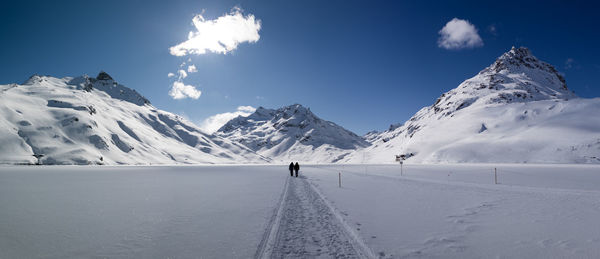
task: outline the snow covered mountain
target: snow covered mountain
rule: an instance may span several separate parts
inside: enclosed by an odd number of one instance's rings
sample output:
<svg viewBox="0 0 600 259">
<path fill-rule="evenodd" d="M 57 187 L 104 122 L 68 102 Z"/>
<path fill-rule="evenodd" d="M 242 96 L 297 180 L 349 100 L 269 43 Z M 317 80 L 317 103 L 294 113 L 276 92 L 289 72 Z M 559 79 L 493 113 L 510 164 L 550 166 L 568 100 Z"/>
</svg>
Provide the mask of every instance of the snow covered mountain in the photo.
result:
<svg viewBox="0 0 600 259">
<path fill-rule="evenodd" d="M 252 114 L 246 117 L 240 116 L 229 121 L 217 131 L 214 135 L 240 143 L 266 157 L 270 157 L 277 161 L 332 162 L 338 161 L 357 149 L 366 147 L 370 144 L 355 134 L 332 122 L 322 120 L 310 111 L 310 109 L 297 104 L 277 109 L 277 110 L 260 107 Z"/>
<path fill-rule="evenodd" d="M 95 79 L 87 76 L 58 78 L 35 75 L 22 84 L 0 85 L 0 163 L 17 164 L 30 164 L 34 163 L 49 164 L 154 164 L 266 162 L 270 161 L 243 146 L 218 137 L 205 134 L 193 124 L 178 116 L 153 107 L 148 100 L 133 90 L 117 83 L 106 72 L 101 72 Z"/>
<path fill-rule="evenodd" d="M 373 145 L 345 158 L 342 162 L 360 162 L 364 160 L 371 162 L 393 162 L 396 155 L 404 155 L 409 161 L 434 163 L 447 162 L 483 162 L 600 163 L 600 117 L 595 115 L 600 108 L 600 99 L 581 99 L 569 90 L 563 77 L 550 65 L 534 57 L 527 48 L 513 48 L 501 56 L 491 65 L 453 89 L 441 95 L 433 105 L 423 108 L 405 123 L 392 125 L 389 129 L 381 133 L 371 132 L 364 137 Z"/>
<path fill-rule="evenodd" d="M 274 110 L 260 107 L 251 115 L 232 119 L 212 135 L 205 134 L 194 124 L 174 114 L 156 109 L 148 100 L 134 90 L 119 84 L 103 71 L 94 79 L 87 76 L 58 78 L 35 75 L 22 84 L 0 85 L 0 164 L 169 164 L 192 163 L 257 163 L 297 161 L 317 163 L 393 163 L 396 155 L 404 155 L 408 162 L 421 163 L 489 162 L 514 163 L 600 163 L 600 116 L 595 115 L 600 109 L 600 98 L 590 99 L 579 98 L 567 88 L 564 78 L 550 65 L 534 57 L 527 48 L 513 48 L 502 55 L 491 65 L 453 89 L 441 95 L 433 105 L 423 108 L 405 123 L 392 125 L 384 132 L 370 132 L 361 137 L 331 122 L 320 119 L 307 108 L 297 104 Z"/>
</svg>

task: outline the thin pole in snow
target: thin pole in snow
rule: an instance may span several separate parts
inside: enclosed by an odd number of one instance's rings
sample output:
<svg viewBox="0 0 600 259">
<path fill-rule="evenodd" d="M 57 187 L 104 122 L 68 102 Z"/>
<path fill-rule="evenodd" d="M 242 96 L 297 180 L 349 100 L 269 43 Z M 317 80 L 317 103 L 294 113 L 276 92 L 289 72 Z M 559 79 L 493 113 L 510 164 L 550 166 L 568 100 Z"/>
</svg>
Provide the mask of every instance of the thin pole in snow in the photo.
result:
<svg viewBox="0 0 600 259">
<path fill-rule="evenodd" d="M 341 188 L 341 172 L 338 173 L 339 179 L 339 188 Z"/>
<path fill-rule="evenodd" d="M 401 177 L 403 174 L 403 163 L 404 162 L 400 161 L 401 169 Z"/>
<path fill-rule="evenodd" d="M 495 183 L 496 185 L 497 183 L 497 170 L 498 169 L 494 168 Z"/>
</svg>

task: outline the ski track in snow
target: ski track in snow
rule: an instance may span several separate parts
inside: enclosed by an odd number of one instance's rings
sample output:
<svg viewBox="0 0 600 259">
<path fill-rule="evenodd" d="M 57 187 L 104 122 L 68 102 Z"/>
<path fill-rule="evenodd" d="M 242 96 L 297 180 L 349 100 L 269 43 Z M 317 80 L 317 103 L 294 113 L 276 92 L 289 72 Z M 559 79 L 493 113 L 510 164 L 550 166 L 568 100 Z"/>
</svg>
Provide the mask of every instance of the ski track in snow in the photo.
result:
<svg viewBox="0 0 600 259">
<path fill-rule="evenodd" d="M 263 238 L 255 255 L 256 258 L 375 258 L 373 253 L 360 238 L 344 221 L 342 217 L 313 185 L 309 181 L 305 176 L 289 177 L 286 181 L 279 205 L 276 209 Z"/>
</svg>

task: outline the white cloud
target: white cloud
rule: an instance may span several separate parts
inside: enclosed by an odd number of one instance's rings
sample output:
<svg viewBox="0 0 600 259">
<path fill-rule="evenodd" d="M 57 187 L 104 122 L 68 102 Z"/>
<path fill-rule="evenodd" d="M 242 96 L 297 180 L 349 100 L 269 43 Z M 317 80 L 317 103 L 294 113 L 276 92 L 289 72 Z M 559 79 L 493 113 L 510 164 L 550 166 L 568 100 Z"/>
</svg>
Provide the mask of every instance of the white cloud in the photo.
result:
<svg viewBox="0 0 600 259">
<path fill-rule="evenodd" d="M 496 25 L 495 24 L 491 24 L 493 25 L 488 26 L 488 30 L 492 35 L 497 36 L 498 36 L 498 29 Z"/>
<path fill-rule="evenodd" d="M 207 133 L 211 134 L 215 132 L 230 120 L 239 116 L 247 116 L 253 113 L 257 109 L 251 106 L 238 106 L 235 112 L 227 112 L 214 115 L 207 118 L 200 123 L 200 128 Z"/>
<path fill-rule="evenodd" d="M 241 112 L 252 113 L 256 111 L 256 108 L 255 108 L 251 106 L 240 106 L 236 109 Z"/>
<path fill-rule="evenodd" d="M 169 91 L 169 95 L 174 99 L 182 99 L 187 98 L 198 99 L 201 95 L 201 91 L 196 89 L 194 86 L 190 85 L 185 85 L 183 82 L 179 81 L 175 81 L 177 82 L 173 82 L 171 90 Z"/>
<path fill-rule="evenodd" d="M 190 65 L 189 67 L 188 65 L 187 72 L 189 73 L 193 73 L 198 71 L 195 65 Z"/>
<path fill-rule="evenodd" d="M 170 78 L 175 76 L 175 74 L 171 72 L 169 72 L 167 76 Z"/>
<path fill-rule="evenodd" d="M 185 70 L 178 70 L 179 78 L 180 79 L 186 78 L 187 76 L 187 74 Z"/>
<path fill-rule="evenodd" d="M 455 18 L 450 21 L 439 31 L 440 37 L 438 40 L 438 45 L 440 48 L 451 49 L 456 49 L 471 48 L 483 46 L 483 42 L 481 38 L 478 33 L 477 29 L 469 21 Z"/>
<path fill-rule="evenodd" d="M 568 58 L 565 62 L 565 69 L 569 69 L 573 68 L 573 66 L 575 62 L 576 61 L 572 58 Z"/>
<path fill-rule="evenodd" d="M 221 54 L 225 54 L 237 48 L 240 43 L 247 42 L 252 43 L 258 41 L 260 37 L 259 32 L 261 28 L 261 21 L 256 19 L 253 14 L 243 15 L 240 8 L 235 7 L 229 13 L 224 15 L 213 20 L 207 20 L 200 14 L 196 15 L 192 21 L 196 31 L 190 31 L 187 40 L 170 48 L 170 53 L 175 56 L 183 56 L 193 54 L 199 55 L 204 54 L 208 51 Z"/>
</svg>

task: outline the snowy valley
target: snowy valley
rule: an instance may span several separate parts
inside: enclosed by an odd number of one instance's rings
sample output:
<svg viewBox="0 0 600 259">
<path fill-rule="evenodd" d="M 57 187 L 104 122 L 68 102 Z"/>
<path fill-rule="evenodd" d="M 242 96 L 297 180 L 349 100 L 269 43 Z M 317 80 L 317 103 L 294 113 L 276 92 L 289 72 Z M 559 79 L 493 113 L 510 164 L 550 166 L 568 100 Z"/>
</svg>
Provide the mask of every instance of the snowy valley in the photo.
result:
<svg viewBox="0 0 600 259">
<path fill-rule="evenodd" d="M 513 164 L 497 165 L 498 184 L 494 184 L 493 166 L 484 164 L 426 165 L 405 165 L 401 174 L 399 165 L 306 165 L 301 168 L 300 177 L 291 177 L 281 165 L 126 166 L 52 166 L 42 167 L 0 166 L 0 258 L 323 258 L 595 258 L 600 252 L 600 227 L 596 223 L 600 213 L 599 165 L 535 165 Z M 342 180 L 338 188 L 339 174 Z"/>
<path fill-rule="evenodd" d="M 513 48 L 472 78 L 443 94 L 433 105 L 423 108 L 404 124 L 394 124 L 385 132 L 370 132 L 361 137 L 332 122 L 320 118 L 300 103 L 276 109 L 258 108 L 254 113 L 232 119 L 211 135 L 180 116 L 153 107 L 148 99 L 102 72 L 96 77 L 58 78 L 34 75 L 24 83 L 0 86 L 0 180 L 0 258 L 195 258 L 199 256 L 213 258 L 517 258 L 588 258 L 599 253 L 600 230 L 593 222 L 600 216 L 598 176 L 600 141 L 600 117 L 591 115 L 600 110 L 600 99 L 581 99 L 568 89 L 564 79 L 552 66 L 535 58 L 526 48 Z M 300 177 L 290 177 L 284 164 L 292 160 L 301 162 Z M 404 155 L 405 165 L 394 164 L 396 155 Z M 20 164 L 59 165 L 44 167 L 25 167 Z M 101 167 L 62 166 L 71 165 L 106 165 Z M 150 165 L 154 166 L 114 166 L 110 165 Z"/>
<path fill-rule="evenodd" d="M 48 76 L 33 76 L 23 84 L 0 85 L 0 146 L 0 164 L 175 164 L 284 163 L 291 160 L 306 163 L 395 163 L 395 156 L 403 155 L 409 163 L 600 163 L 600 116 L 590 116 L 600 110 L 600 99 L 579 98 L 569 90 L 563 77 L 553 66 L 538 59 L 526 48 L 513 48 L 501 56 L 491 65 L 453 89 L 441 95 L 433 105 L 423 108 L 405 123 L 394 124 L 384 132 L 370 132 L 362 137 L 332 122 L 321 119 L 308 108 L 298 104 L 275 109 L 259 108 L 249 116 L 240 116 L 229 121 L 213 134 L 205 134 L 199 127 L 177 115 L 157 109 L 139 93 L 118 83 L 106 73 L 102 72 L 96 77 L 56 78 Z"/>
<path fill-rule="evenodd" d="M 0 10 L 1 43 L 0 96 L 0 259 L 367 259 L 600 258 L 600 66 L 599 1 L 586 1 L 406 1 L 180 1 L 3 1 Z"/>
</svg>

